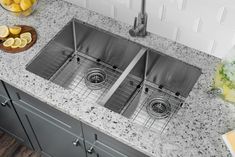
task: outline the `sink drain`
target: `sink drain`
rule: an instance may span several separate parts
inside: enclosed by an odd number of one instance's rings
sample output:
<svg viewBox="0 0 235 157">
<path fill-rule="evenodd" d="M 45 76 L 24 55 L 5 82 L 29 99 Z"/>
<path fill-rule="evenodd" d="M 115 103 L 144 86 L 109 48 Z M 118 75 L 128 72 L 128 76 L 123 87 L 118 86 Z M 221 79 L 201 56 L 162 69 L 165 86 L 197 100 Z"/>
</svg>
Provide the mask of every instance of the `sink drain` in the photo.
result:
<svg viewBox="0 0 235 157">
<path fill-rule="evenodd" d="M 147 106 L 146 109 L 149 115 L 153 117 L 153 118 L 160 119 L 167 118 L 169 116 L 171 112 L 171 108 L 170 104 L 166 99 L 162 98 L 158 97 L 160 98 L 155 98 L 151 100 L 150 101 Z"/>
<path fill-rule="evenodd" d="M 90 68 L 86 74 L 85 79 L 85 83 L 88 88 L 93 90 L 97 90 L 101 89 L 105 87 L 106 78 L 107 76 L 105 71 L 99 68 Z"/>
</svg>

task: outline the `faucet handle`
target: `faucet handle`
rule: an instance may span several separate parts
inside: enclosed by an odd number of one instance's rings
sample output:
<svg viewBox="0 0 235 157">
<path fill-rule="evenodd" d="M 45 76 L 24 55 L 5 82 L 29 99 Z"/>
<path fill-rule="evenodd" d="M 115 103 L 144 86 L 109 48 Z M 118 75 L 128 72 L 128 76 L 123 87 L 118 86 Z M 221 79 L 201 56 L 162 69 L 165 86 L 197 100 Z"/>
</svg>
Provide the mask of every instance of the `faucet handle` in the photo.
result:
<svg viewBox="0 0 235 157">
<path fill-rule="evenodd" d="M 136 29 L 137 23 L 137 17 L 135 17 L 134 22 L 134 29 Z"/>
</svg>

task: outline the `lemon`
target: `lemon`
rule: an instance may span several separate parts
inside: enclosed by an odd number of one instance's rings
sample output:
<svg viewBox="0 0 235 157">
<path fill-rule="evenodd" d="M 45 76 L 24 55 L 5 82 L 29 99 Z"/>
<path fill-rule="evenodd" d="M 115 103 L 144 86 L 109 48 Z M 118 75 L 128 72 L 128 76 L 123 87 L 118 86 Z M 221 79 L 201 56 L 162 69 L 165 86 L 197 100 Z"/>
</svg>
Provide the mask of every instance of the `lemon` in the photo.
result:
<svg viewBox="0 0 235 157">
<path fill-rule="evenodd" d="M 15 38 L 14 40 L 14 44 L 10 47 L 13 48 L 18 48 L 21 44 L 21 39 L 19 38 Z"/>
<path fill-rule="evenodd" d="M 20 44 L 19 48 L 24 48 L 27 44 L 27 40 L 23 38 L 21 38 L 21 46 Z"/>
<path fill-rule="evenodd" d="M 21 13 L 25 16 L 29 16 L 33 11 L 33 9 L 31 8 Z"/>
<path fill-rule="evenodd" d="M 32 36 L 30 32 L 26 32 L 21 34 L 20 33 L 20 38 L 27 36 L 30 37 Z"/>
<path fill-rule="evenodd" d="M 20 38 L 22 38 L 26 39 L 28 44 L 32 41 L 32 36 L 30 32 L 24 32 L 26 33 L 22 33 L 20 36 Z"/>
<path fill-rule="evenodd" d="M 0 38 L 4 38 L 8 36 L 9 34 L 9 30 L 7 26 L 6 25 L 2 25 L 1 27 L 0 25 Z"/>
<path fill-rule="evenodd" d="M 22 10 L 19 4 L 14 3 L 9 6 L 9 10 L 13 12 L 21 12 Z"/>
<path fill-rule="evenodd" d="M 15 4 L 16 3 L 19 4 L 21 0 L 13 0 Z"/>
<path fill-rule="evenodd" d="M 32 4 L 31 0 L 21 0 L 20 2 L 20 6 L 22 10 L 26 10 L 30 8 L 31 6 L 32 8 Z"/>
<path fill-rule="evenodd" d="M 31 0 L 32 4 L 36 3 L 38 1 L 36 0 Z"/>
<path fill-rule="evenodd" d="M 22 28 L 18 26 L 13 26 L 9 27 L 9 29 L 10 33 L 14 35 L 18 35 L 21 31 Z"/>
<path fill-rule="evenodd" d="M 8 38 L 3 44 L 4 47 L 9 47 L 13 45 L 14 43 L 14 38 Z"/>
<path fill-rule="evenodd" d="M 13 1 L 11 0 L 1 0 L 0 2 L 4 5 L 9 6 L 11 4 L 12 4 Z"/>
<path fill-rule="evenodd" d="M 26 39 L 27 40 L 27 44 L 28 44 L 32 41 L 32 37 L 30 36 L 24 36 L 20 38 L 22 39 Z"/>
</svg>

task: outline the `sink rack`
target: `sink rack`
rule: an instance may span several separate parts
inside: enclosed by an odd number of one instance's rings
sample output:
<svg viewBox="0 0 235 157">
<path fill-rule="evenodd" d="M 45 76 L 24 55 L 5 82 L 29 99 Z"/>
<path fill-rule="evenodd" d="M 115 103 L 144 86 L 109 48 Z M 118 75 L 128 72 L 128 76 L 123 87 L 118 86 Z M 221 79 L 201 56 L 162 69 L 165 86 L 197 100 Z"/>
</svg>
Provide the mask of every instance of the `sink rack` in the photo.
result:
<svg viewBox="0 0 235 157">
<path fill-rule="evenodd" d="M 73 18 L 40 52 L 27 66 L 26 69 L 65 88 L 73 90 L 79 95 L 79 99 L 97 103 L 128 118 L 132 121 L 146 127 L 158 132 L 162 132 L 175 114 L 180 108 L 199 77 L 202 71 L 196 67 L 189 65 L 178 60 L 151 49 L 125 39 L 121 37 L 95 27 Z M 152 99 L 159 96 L 164 98 L 165 101 L 169 103 L 162 104 L 158 102 L 152 106 L 152 111 L 163 112 L 159 109 L 167 108 L 167 104 L 171 107 L 171 112 L 167 117 L 161 118 L 152 117 L 146 109 Z M 101 79 L 102 88 L 96 89 L 89 87 L 87 83 L 87 72 L 94 67 L 100 69 L 101 76 L 97 75 L 95 81 L 100 81 L 100 78 L 105 79 L 103 83 Z M 148 92 L 145 91 L 147 87 Z"/>
</svg>

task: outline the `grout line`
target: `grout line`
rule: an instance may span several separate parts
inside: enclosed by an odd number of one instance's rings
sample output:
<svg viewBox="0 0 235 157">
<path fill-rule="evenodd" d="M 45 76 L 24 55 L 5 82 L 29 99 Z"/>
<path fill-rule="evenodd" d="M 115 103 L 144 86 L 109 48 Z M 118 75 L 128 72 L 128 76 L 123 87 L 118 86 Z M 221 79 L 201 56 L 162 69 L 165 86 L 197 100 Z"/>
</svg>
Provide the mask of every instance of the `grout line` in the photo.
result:
<svg viewBox="0 0 235 157">
<path fill-rule="evenodd" d="M 221 7 L 218 12 L 217 17 L 217 21 L 218 19 L 219 24 L 222 24 L 224 20 L 226 12 L 226 8 L 225 7 Z"/>
<path fill-rule="evenodd" d="M 180 10 L 184 10 L 185 9 L 186 1 L 187 0 L 177 0 L 178 8 Z"/>
<path fill-rule="evenodd" d="M 174 34 L 173 39 L 175 39 L 175 41 L 178 41 L 180 36 L 180 34 L 181 32 L 179 27 L 178 26 Z"/>
<path fill-rule="evenodd" d="M 198 32 L 200 31 L 202 25 L 202 21 L 200 17 L 196 19 L 194 23 L 193 30 L 193 31 L 197 33 Z"/>
<path fill-rule="evenodd" d="M 159 8 L 159 18 L 161 21 L 165 21 L 166 17 L 166 8 L 164 4 Z"/>
<path fill-rule="evenodd" d="M 214 54 L 215 50 L 215 46 L 216 46 L 215 40 L 214 40 L 210 41 L 210 43 L 208 49 L 209 54 Z"/>
<path fill-rule="evenodd" d="M 110 11 L 110 13 L 111 17 L 115 19 L 116 17 L 116 13 L 115 15 L 116 11 L 114 10 L 116 10 L 114 5 L 112 5 Z"/>
</svg>

